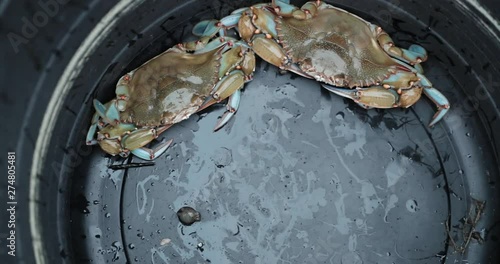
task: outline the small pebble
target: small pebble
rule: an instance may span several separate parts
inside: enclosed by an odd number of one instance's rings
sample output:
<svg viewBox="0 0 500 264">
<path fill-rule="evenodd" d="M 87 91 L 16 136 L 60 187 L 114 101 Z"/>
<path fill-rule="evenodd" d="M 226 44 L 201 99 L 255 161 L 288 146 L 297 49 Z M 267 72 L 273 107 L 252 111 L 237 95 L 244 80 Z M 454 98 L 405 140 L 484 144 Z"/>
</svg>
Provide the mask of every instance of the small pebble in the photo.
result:
<svg viewBox="0 0 500 264">
<path fill-rule="evenodd" d="M 179 219 L 180 222 L 184 225 L 189 226 L 193 224 L 193 223 L 201 220 L 201 216 L 199 212 L 198 212 L 194 209 L 190 207 L 182 207 L 177 211 L 177 215 Z"/>
<path fill-rule="evenodd" d="M 165 238 L 161 240 L 160 245 L 163 246 L 169 244 L 171 241 L 171 239 L 167 238 Z"/>
</svg>

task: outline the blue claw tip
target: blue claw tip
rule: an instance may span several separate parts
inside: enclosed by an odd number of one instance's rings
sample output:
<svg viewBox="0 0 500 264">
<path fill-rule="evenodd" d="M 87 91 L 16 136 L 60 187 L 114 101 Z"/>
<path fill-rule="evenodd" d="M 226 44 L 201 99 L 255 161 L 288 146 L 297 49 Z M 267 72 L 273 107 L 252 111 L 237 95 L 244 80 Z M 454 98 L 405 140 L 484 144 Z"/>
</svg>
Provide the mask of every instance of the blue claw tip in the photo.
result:
<svg viewBox="0 0 500 264">
<path fill-rule="evenodd" d="M 416 44 L 412 44 L 409 48 L 409 50 L 415 53 L 417 53 L 421 55 L 422 57 L 426 57 L 427 55 L 427 51 L 421 46 Z"/>
<path fill-rule="evenodd" d="M 213 36 L 219 31 L 220 27 L 217 26 L 218 20 L 205 20 L 198 23 L 193 27 L 192 32 L 194 35 L 199 36 L 206 36 L 210 37 Z"/>
</svg>

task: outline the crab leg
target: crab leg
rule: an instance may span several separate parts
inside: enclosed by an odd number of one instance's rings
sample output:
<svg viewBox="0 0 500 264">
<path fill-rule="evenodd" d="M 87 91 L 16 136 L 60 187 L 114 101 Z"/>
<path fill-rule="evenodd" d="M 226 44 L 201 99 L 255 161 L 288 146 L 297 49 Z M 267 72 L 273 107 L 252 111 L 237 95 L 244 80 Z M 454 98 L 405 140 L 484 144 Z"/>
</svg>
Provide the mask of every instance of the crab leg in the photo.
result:
<svg viewBox="0 0 500 264">
<path fill-rule="evenodd" d="M 158 137 L 158 135 L 165 131 L 170 125 L 169 126 L 161 127 L 157 129 L 151 128 L 141 128 L 133 131 L 129 134 L 123 137 L 122 141 L 122 145 L 124 149 L 133 150 L 144 146 L 150 142 Z"/>
<path fill-rule="evenodd" d="M 392 89 L 387 89 L 381 86 L 375 86 L 367 88 L 347 89 L 349 88 L 338 88 L 330 85 L 322 84 L 323 87 L 331 92 L 344 97 L 351 99 L 365 108 L 372 107 L 385 109 L 389 108 L 398 107 L 400 97 L 398 93 Z"/>
<path fill-rule="evenodd" d="M 241 95 L 241 90 L 237 90 L 230 96 L 227 104 L 226 107 L 227 110 L 225 112 L 219 120 L 216 125 L 214 129 L 214 131 L 216 131 L 223 127 L 231 118 L 236 112 L 238 109 L 240 101 Z"/>
<path fill-rule="evenodd" d="M 241 70 L 237 70 L 232 72 L 223 78 L 215 87 L 215 89 L 212 95 L 213 98 L 219 102 L 227 98 L 244 85 L 244 74 Z"/>
<path fill-rule="evenodd" d="M 373 31 L 376 36 L 380 46 L 392 57 L 396 59 L 400 60 L 414 66 L 419 73 L 423 73 L 423 69 L 419 64 L 427 60 L 427 52 L 422 46 L 414 44 L 407 49 L 405 49 L 395 46 L 394 42 L 390 36 L 378 26 L 374 25 L 370 25 L 371 30 Z"/>
<path fill-rule="evenodd" d="M 94 137 L 95 134 L 98 126 L 99 118 L 99 116 L 96 112 L 93 116 L 91 125 L 87 133 L 86 140 L 86 144 L 89 145 L 94 145 L 98 143 L 96 139 Z"/>
<path fill-rule="evenodd" d="M 404 90 L 402 94 L 401 96 L 393 89 L 388 89 L 378 86 L 367 88 L 358 88 L 353 90 L 334 87 L 329 85 L 323 84 L 322 86 L 329 91 L 341 96 L 351 99 L 365 108 L 371 107 L 380 108 L 407 107 L 411 106 L 420 96 L 422 88 L 418 87 Z M 436 89 L 432 87 L 432 84 L 422 75 L 418 73 L 418 77 L 421 78 L 421 85 L 424 86 L 423 89 L 424 94 L 432 100 L 437 106 L 438 110 L 433 117 L 429 125 L 429 127 L 433 126 L 443 118 L 450 109 L 450 104 L 446 97 Z M 410 98 L 405 98 L 408 92 Z M 409 91 L 417 91 L 412 94 Z M 405 96 L 404 100 L 400 97 Z M 404 102 L 410 102 L 408 104 Z"/>
<path fill-rule="evenodd" d="M 268 6 L 270 4 L 264 3 L 259 3 L 261 4 L 256 4 L 250 7 L 245 7 L 234 10 L 231 14 L 231 15 L 235 15 L 237 14 L 241 15 L 250 10 L 253 8 L 260 8 Z M 288 0 L 284 0 L 281 2 L 289 2 Z"/>
<path fill-rule="evenodd" d="M 219 72 L 220 81 L 215 85 L 210 94 L 211 95 L 197 110 L 201 111 L 209 106 L 229 98 L 227 105 L 227 110 L 216 124 L 214 131 L 215 131 L 221 128 L 227 123 L 237 110 L 239 105 L 241 94 L 240 90 L 246 82 L 251 80 L 255 66 L 255 58 L 254 53 L 245 43 L 233 43 L 238 47 L 234 47 L 223 55 Z"/>
<path fill-rule="evenodd" d="M 311 1 L 304 4 L 300 9 L 290 4 L 290 1 L 286 0 L 272 0 L 272 6 L 279 9 L 278 10 L 279 15 L 287 17 L 293 16 L 295 18 L 301 20 L 309 19 L 313 17 L 316 13 L 321 1 Z"/>
<path fill-rule="evenodd" d="M 252 11 L 253 12 L 252 23 L 256 24 L 260 24 L 261 26 L 259 31 L 266 35 L 266 37 L 271 38 L 278 39 L 277 24 L 275 20 L 275 18 L 272 13 L 269 12 L 264 9 L 257 8 L 253 8 Z"/>
<path fill-rule="evenodd" d="M 127 103 L 130 97 L 130 92 L 128 86 L 128 85 L 130 81 L 133 77 L 135 70 L 132 71 L 122 76 L 117 83 L 115 91 L 117 97 L 116 102 L 116 108 L 120 111 L 124 111 L 126 108 Z"/>
<path fill-rule="evenodd" d="M 211 37 L 218 33 L 220 28 L 218 25 L 219 21 L 217 20 L 211 19 L 213 20 L 207 20 L 201 21 L 194 26 L 192 30 L 192 33 L 197 36 L 204 37 L 206 36 Z"/>
<path fill-rule="evenodd" d="M 437 105 L 438 109 L 438 110 L 433 117 L 429 125 L 429 128 L 433 126 L 443 118 L 449 110 L 450 106 L 448 101 L 444 95 L 436 89 L 432 87 L 428 87 L 430 88 L 424 88 L 424 94 L 428 97 Z"/>
<path fill-rule="evenodd" d="M 239 31 L 242 38 L 243 39 L 248 42 L 249 40 L 248 36 L 254 35 L 254 30 L 250 30 L 249 32 L 241 32 L 241 30 L 249 29 L 255 29 L 251 23 L 251 19 L 262 19 L 267 21 L 268 27 L 265 33 L 271 33 L 270 31 L 274 32 L 274 37 L 276 37 L 274 19 L 266 12 L 262 12 L 262 8 L 268 8 L 272 7 L 279 8 L 285 14 L 295 15 L 295 11 L 299 11 L 303 13 L 308 13 L 305 11 L 299 10 L 295 6 L 291 5 L 289 0 L 273 0 L 273 4 L 256 4 L 249 8 L 241 8 L 234 11 L 228 16 L 225 17 L 220 20 L 205 20 L 198 23 L 193 27 L 192 33 L 197 36 L 202 37 L 214 37 L 218 32 L 220 36 L 226 35 L 226 30 L 232 28 L 236 27 L 237 31 Z M 250 12 L 249 16 L 246 12 Z M 247 25 L 242 27 L 242 24 Z"/>
<path fill-rule="evenodd" d="M 136 128 L 137 127 L 133 124 L 125 123 L 119 123 L 121 124 L 113 125 L 108 125 L 100 129 L 97 133 L 97 140 L 108 139 L 117 139 L 121 140 L 122 136 L 135 130 Z"/>
<path fill-rule="evenodd" d="M 288 64 L 288 58 L 280 45 L 274 40 L 270 38 L 264 37 L 264 35 L 256 35 L 252 43 L 253 45 L 253 50 L 258 56 L 262 58 L 269 63 L 282 69 L 286 69 L 286 65 Z"/>
<path fill-rule="evenodd" d="M 202 37 L 214 37 L 218 32 L 220 36 L 226 35 L 226 30 L 236 26 L 241 18 L 241 13 L 235 13 L 218 20 L 205 20 L 198 23 L 193 27 L 192 32 L 194 35 Z"/>
<path fill-rule="evenodd" d="M 242 55 L 243 55 L 243 46 L 237 46 L 224 53 L 220 62 L 219 74 L 219 78 L 221 78 L 229 74 L 229 72 L 233 70 L 236 66 L 236 65 L 240 65 L 244 58 Z"/>
<path fill-rule="evenodd" d="M 123 152 L 123 150 L 118 139 L 106 139 L 98 141 L 99 146 L 107 153 L 113 156 L 117 155 L 118 154 L 123 157 L 127 157 L 128 156 L 128 152 Z"/>
<path fill-rule="evenodd" d="M 116 100 L 113 100 L 104 105 L 99 101 L 96 99 L 93 100 L 94 107 L 97 113 L 106 123 L 110 124 L 115 123 L 119 123 L 119 119 L 120 119 L 118 110 L 116 107 Z"/>
<path fill-rule="evenodd" d="M 295 11 L 299 9 L 295 6 L 290 4 L 290 1 L 282 0 L 272 0 L 272 6 L 278 8 L 279 8 L 279 10 L 280 14 L 290 15 Z"/>
<path fill-rule="evenodd" d="M 156 138 L 157 136 L 156 130 L 152 128 L 142 128 L 133 131 L 129 134 L 123 137 L 122 141 L 122 145 L 124 149 L 126 149 L 133 150 L 144 146 Z"/>
<path fill-rule="evenodd" d="M 285 53 L 282 48 L 275 40 L 268 38 L 263 35 L 256 35 L 253 41 L 253 50 L 256 54 L 267 62 L 282 69 L 289 71 L 309 79 L 314 79 L 314 77 L 309 75 L 301 70 L 299 66 L 291 61 Z"/>
<path fill-rule="evenodd" d="M 212 92 L 212 96 L 207 99 L 203 105 L 201 105 L 198 111 L 202 111 L 204 109 L 229 97 L 226 111 L 216 125 L 214 131 L 218 130 L 226 124 L 234 114 L 237 110 L 239 105 L 241 95 L 239 90 L 244 86 L 245 80 L 245 76 L 243 72 L 238 70 L 232 72 L 223 78 L 214 88 Z"/>
<path fill-rule="evenodd" d="M 231 15 L 236 15 L 236 14 L 240 15 L 244 13 L 246 11 L 250 9 L 248 7 L 245 7 L 237 9 L 232 12 L 231 11 Z"/>
<path fill-rule="evenodd" d="M 198 54 L 208 52 L 220 48 L 227 49 L 229 42 L 226 42 L 226 39 L 225 39 L 221 37 L 213 40 L 207 43 L 207 44 L 200 48 L 199 47 L 193 52 Z"/>
<path fill-rule="evenodd" d="M 381 84 L 385 87 L 390 86 L 391 88 L 402 87 L 402 88 L 407 87 L 412 87 L 414 83 L 418 82 L 420 80 L 419 79 L 416 72 L 412 72 L 400 71 L 393 74 L 391 75 L 387 78 L 383 80 Z M 409 67 L 411 66 L 406 66 Z"/>
</svg>

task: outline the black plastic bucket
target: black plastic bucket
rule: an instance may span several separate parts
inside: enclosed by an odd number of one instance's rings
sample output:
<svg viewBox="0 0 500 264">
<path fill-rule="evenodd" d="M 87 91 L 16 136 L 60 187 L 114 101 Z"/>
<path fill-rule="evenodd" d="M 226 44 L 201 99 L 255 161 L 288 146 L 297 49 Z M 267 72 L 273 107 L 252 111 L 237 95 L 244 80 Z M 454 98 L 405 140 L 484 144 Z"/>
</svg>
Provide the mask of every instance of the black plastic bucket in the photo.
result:
<svg viewBox="0 0 500 264">
<path fill-rule="evenodd" d="M 190 30 L 199 20 L 223 17 L 235 9 L 257 3 L 253 1 L 52 1 L 35 2 L 7 1 L 0 4 L 4 57 L 0 106 L 3 140 L 9 151 L 16 151 L 16 258 L 9 256 L 6 244 L 11 229 L 1 222 L 2 263 L 106 263 L 343 263 L 497 263 L 500 230 L 498 212 L 499 148 L 500 44 L 499 7 L 492 3 L 472 0 L 442 1 L 326 1 L 382 26 L 402 48 L 418 42 L 429 51 L 429 60 L 423 64 L 426 75 L 451 102 L 452 110 L 435 128 L 427 128 L 436 106 L 425 97 L 409 109 L 367 110 L 321 89 L 318 83 L 290 73 L 281 74 L 276 68 L 258 59 L 255 79 L 246 85 L 238 114 L 222 129 L 214 134 L 213 127 L 225 108 L 218 105 L 171 128 L 161 136 L 174 139 L 175 144 L 150 167 L 112 170 L 107 165 L 141 161 L 108 157 L 97 147 L 85 146 L 85 135 L 90 123 L 93 97 L 108 102 L 114 95 L 114 86 L 119 77 L 177 43 L 193 39 Z M 176 210 L 189 205 L 201 213 L 202 220 L 190 226 L 182 226 L 176 216 Z M 9 219 L 9 212 L 2 209 L 2 219 Z M 6 191 L 7 180 L 2 180 L 0 184 Z M 305 1 L 291 1 L 300 7 Z M 7 198 L 2 190 L 2 205 Z"/>
</svg>

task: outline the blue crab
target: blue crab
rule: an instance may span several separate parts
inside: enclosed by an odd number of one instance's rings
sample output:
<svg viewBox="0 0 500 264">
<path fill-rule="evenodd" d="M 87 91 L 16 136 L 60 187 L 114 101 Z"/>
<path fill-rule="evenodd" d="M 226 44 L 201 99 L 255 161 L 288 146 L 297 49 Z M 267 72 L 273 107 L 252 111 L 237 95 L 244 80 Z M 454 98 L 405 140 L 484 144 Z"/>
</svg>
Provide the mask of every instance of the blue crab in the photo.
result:
<svg viewBox="0 0 500 264">
<path fill-rule="evenodd" d="M 153 149 L 144 147 L 174 124 L 186 119 L 191 115 L 213 104 L 228 98 L 227 109 L 216 125 L 215 131 L 225 125 L 238 109 L 241 94 L 240 90 L 246 81 L 251 80 L 255 66 L 255 57 L 253 51 L 243 42 L 227 37 L 214 38 L 204 38 L 196 42 L 180 44 L 151 59 L 138 68 L 126 74 L 120 78 L 116 86 L 116 98 L 105 104 L 95 99 L 93 103 L 96 112 L 93 117 L 86 139 L 89 145 L 98 144 L 106 153 L 126 157 L 131 153 L 142 159 L 153 160 L 167 150 L 172 140 L 163 142 Z"/>
<path fill-rule="evenodd" d="M 239 33 L 240 37 L 250 45 L 256 54 L 264 60 L 282 69 L 287 70 L 308 78 L 312 78 L 324 83 L 323 87 L 334 93 L 353 100 L 364 108 L 379 108 L 410 107 L 420 99 L 422 92 L 436 104 L 438 110 L 428 126 L 436 124 L 448 112 L 450 105 L 445 96 L 433 87 L 432 83 L 423 75 L 423 70 L 420 64 L 427 59 L 427 51 L 419 45 L 412 45 L 407 49 L 397 47 L 389 35 L 380 27 L 370 23 L 351 13 L 320 1 L 307 2 L 300 8 L 291 5 L 286 0 L 273 0 L 272 3 L 260 4 L 236 10 L 230 15 L 220 20 L 201 21 L 192 29 L 195 35 L 207 37 L 212 36 L 234 27 Z"/>
</svg>

